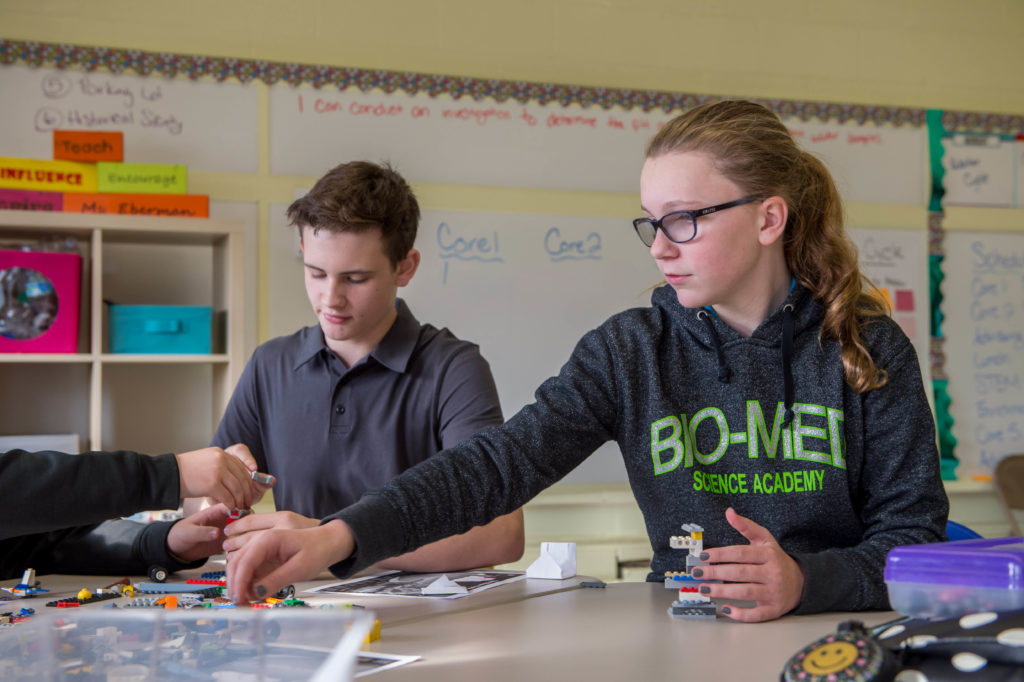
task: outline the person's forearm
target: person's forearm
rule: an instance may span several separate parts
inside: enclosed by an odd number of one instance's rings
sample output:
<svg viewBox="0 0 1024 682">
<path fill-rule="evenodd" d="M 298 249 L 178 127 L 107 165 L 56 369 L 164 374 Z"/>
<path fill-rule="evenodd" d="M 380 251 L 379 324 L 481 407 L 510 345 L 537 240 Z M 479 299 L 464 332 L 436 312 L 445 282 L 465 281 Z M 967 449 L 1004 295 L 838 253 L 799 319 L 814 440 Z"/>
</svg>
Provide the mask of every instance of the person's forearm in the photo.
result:
<svg viewBox="0 0 1024 682">
<path fill-rule="evenodd" d="M 0 496 L 0 539 L 99 522 L 147 509 L 177 508 L 178 504 L 179 484 L 178 470 L 174 455 L 148 456 L 133 452 L 87 453 L 76 455 L 53 452 L 33 453 L 16 450 L 0 454 L 0 479 L 9 482 Z"/>
<path fill-rule="evenodd" d="M 439 572 L 471 569 L 517 561 L 522 557 L 524 546 L 524 536 L 522 510 L 500 517 L 485 526 L 478 526 L 465 533 L 447 538 L 424 546 L 412 552 L 379 562 L 375 568 L 421 572 Z"/>
</svg>

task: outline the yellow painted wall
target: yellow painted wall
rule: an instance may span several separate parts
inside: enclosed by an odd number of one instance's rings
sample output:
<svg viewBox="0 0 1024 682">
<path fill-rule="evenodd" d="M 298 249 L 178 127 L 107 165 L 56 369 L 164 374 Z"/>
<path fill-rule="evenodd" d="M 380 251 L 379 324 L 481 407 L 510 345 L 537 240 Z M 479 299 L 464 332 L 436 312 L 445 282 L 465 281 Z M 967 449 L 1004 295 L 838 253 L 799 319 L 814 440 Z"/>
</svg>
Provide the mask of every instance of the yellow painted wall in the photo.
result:
<svg viewBox="0 0 1024 682">
<path fill-rule="evenodd" d="M 635 88 L 1017 113 L 1024 111 L 1024 80 L 1018 74 L 1024 59 L 1024 3 L 1019 0 L 726 0 L 523 0 L 501 3 L 485 0 L 182 0 L 163 3 L 141 0 L 0 0 L 0 33 L 9 38 L 462 75 Z"/>
<path fill-rule="evenodd" d="M 1018 114 L 1024 112 L 1024 0 L 771 0 L 519 0 L 503 4 L 487 0 L 182 0 L 167 4 L 141 0 L 0 0 L 0 37 L 28 40 L 506 79 L 728 95 L 769 97 Z M 632 216 L 637 206 L 636 195 L 420 184 L 415 187 L 424 207 Z M 295 187 L 308 187 L 315 178 L 270 177 L 265 147 L 257 176 L 190 172 L 190 190 L 220 199 L 253 200 L 261 202 L 262 250 L 265 255 L 268 203 L 291 201 Z M 925 207 L 850 205 L 848 218 L 862 226 L 925 227 Z M 952 208 L 945 223 L 951 228 L 1022 230 L 1024 211 Z M 266 310 L 266 291 L 259 297 Z"/>
</svg>

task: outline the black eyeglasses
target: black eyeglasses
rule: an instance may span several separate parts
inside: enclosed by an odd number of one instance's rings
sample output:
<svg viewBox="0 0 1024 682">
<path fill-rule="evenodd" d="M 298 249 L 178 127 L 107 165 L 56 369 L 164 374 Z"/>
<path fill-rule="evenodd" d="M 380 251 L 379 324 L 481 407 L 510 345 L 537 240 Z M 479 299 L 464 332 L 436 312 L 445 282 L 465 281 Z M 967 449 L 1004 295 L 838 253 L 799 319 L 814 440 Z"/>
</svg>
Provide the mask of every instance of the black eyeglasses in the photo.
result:
<svg viewBox="0 0 1024 682">
<path fill-rule="evenodd" d="M 658 220 L 647 218 L 638 218 L 633 221 L 633 225 L 637 234 L 645 245 L 650 247 L 656 238 L 657 230 L 661 229 L 667 238 L 676 243 L 685 243 L 695 239 L 697 232 L 697 218 L 733 207 L 757 201 L 762 201 L 768 197 L 760 196 L 752 196 L 717 205 L 695 210 L 681 210 L 668 213 Z"/>
</svg>

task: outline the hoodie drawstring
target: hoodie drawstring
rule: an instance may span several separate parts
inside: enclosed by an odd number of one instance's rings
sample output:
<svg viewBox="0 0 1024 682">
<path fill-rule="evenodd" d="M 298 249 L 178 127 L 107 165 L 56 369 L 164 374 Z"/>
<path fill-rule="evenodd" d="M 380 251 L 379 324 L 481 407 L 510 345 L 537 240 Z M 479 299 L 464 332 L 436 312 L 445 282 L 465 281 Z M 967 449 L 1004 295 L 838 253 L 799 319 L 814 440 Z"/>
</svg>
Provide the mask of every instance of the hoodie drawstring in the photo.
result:
<svg viewBox="0 0 1024 682">
<path fill-rule="evenodd" d="M 781 349 L 782 353 L 782 363 L 784 378 L 784 416 L 782 427 L 788 427 L 793 419 L 794 385 L 792 373 L 793 340 L 794 332 L 793 305 L 787 303 L 783 308 L 783 333 Z"/>
<path fill-rule="evenodd" d="M 709 331 L 716 353 L 718 361 L 718 378 L 721 383 L 728 383 L 731 373 L 726 361 L 720 340 L 708 313 L 704 310 L 697 311 L 697 317 L 703 320 Z"/>
</svg>

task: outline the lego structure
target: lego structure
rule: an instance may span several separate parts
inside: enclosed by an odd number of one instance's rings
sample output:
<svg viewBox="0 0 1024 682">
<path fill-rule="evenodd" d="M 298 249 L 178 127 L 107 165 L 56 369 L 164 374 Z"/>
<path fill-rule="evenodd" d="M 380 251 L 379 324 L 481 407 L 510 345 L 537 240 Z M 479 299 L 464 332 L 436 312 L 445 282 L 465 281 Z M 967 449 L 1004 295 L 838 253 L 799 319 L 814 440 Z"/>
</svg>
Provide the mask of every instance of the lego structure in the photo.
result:
<svg viewBox="0 0 1024 682">
<path fill-rule="evenodd" d="M 670 589 L 678 589 L 678 599 L 672 603 L 667 612 L 671 617 L 681 619 L 716 619 L 716 603 L 706 595 L 701 594 L 699 589 L 701 584 L 709 581 L 699 581 L 692 576 L 693 567 L 707 565 L 700 558 L 703 548 L 703 528 L 697 524 L 687 523 L 680 526 L 689 535 L 671 536 L 669 540 L 671 549 L 687 550 L 685 571 L 679 572 L 665 571 L 665 588 Z"/>
<path fill-rule="evenodd" d="M 48 592 L 48 590 L 40 587 L 40 582 L 36 580 L 35 570 L 31 568 L 27 568 L 24 572 L 20 583 L 12 587 L 6 587 L 2 589 L 17 597 L 21 597 L 32 596 Z"/>
</svg>

